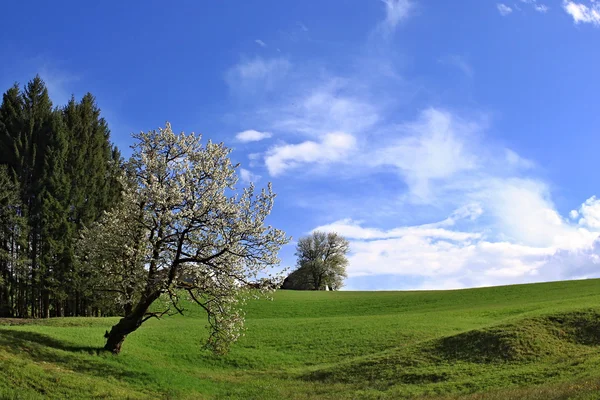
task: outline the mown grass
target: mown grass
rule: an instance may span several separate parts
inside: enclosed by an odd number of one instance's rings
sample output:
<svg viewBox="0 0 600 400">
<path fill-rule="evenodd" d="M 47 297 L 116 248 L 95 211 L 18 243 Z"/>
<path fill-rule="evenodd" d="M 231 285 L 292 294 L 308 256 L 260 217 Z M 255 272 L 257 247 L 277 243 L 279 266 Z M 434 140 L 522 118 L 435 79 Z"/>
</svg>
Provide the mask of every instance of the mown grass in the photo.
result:
<svg viewBox="0 0 600 400">
<path fill-rule="evenodd" d="M 200 348 L 206 337 L 204 315 L 193 308 L 187 317 L 176 316 L 150 321 L 126 340 L 121 355 L 115 356 L 97 351 L 103 344 L 103 332 L 118 320 L 114 318 L 66 318 L 20 324 L 6 319 L 0 327 L 0 398 L 143 398 L 338 399 L 349 398 L 534 399 L 600 398 L 600 279 L 440 292 L 277 292 L 272 300 L 251 301 L 247 308 L 247 332 L 226 357 L 216 357 Z"/>
</svg>

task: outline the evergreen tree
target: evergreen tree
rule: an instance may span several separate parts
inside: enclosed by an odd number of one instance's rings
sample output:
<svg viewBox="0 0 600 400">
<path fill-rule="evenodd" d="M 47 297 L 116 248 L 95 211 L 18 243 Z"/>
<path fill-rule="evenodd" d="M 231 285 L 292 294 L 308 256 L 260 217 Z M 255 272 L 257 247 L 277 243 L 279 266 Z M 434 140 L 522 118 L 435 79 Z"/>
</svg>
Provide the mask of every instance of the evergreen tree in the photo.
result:
<svg viewBox="0 0 600 400">
<path fill-rule="evenodd" d="M 51 135 L 52 115 L 52 106 L 47 89 L 41 77 L 37 76 L 26 85 L 24 92 L 24 141 L 26 149 L 24 153 L 24 159 L 22 175 L 23 191 L 23 202 L 26 208 L 27 217 L 30 230 L 30 249 L 31 269 L 30 302 L 32 316 L 38 318 L 41 314 L 41 296 L 42 274 L 40 262 L 40 255 L 42 243 L 42 205 L 41 201 L 43 189 L 43 170 L 45 159 L 45 152 Z"/>
<path fill-rule="evenodd" d="M 100 111 L 96 104 L 93 96 L 88 92 L 78 104 L 73 97 L 63 111 L 64 119 L 71 143 L 78 144 L 69 148 L 68 161 L 66 171 L 70 179 L 70 214 L 69 219 L 74 225 L 74 229 L 78 231 L 98 220 L 104 211 L 110 209 L 120 196 L 120 184 L 116 181 L 121 162 L 120 154 L 116 148 L 112 147 L 109 141 L 110 132 L 105 120 L 100 116 Z M 93 304 L 92 280 L 93 276 L 87 269 L 79 269 L 77 264 L 71 263 L 70 285 L 74 292 L 71 296 L 71 302 L 69 312 L 77 314 L 86 313 Z M 72 244 L 70 250 L 73 255 Z"/>
<path fill-rule="evenodd" d="M 14 250 L 14 242 L 16 230 L 18 223 L 19 195 L 18 188 L 9 175 L 9 171 L 7 165 L 0 165 L 0 317 L 8 317 L 13 315 L 10 289 L 13 282 L 13 272 L 16 268 L 17 254 Z"/>
<path fill-rule="evenodd" d="M 23 155 L 26 150 L 26 143 L 24 143 L 23 127 L 24 119 L 24 101 L 19 86 L 16 84 L 3 94 L 3 100 L 0 106 L 0 164 L 7 165 L 9 169 L 8 172 L 15 181 L 21 177 L 19 172 L 23 170 L 23 164 L 24 160 Z"/>
<path fill-rule="evenodd" d="M 76 262 L 74 245 L 81 229 L 92 224 L 120 198 L 120 185 L 117 180 L 122 162 L 118 149 L 112 146 L 109 139 L 110 132 L 92 95 L 88 93 L 78 103 L 73 97 L 65 107 L 53 110 L 46 86 L 40 77 L 36 76 L 21 92 L 17 83 L 4 93 L 0 107 L 0 191 L 0 201 L 3 208 L 0 213 L 0 315 L 47 317 L 54 315 L 88 315 L 93 307 L 107 309 L 108 300 L 96 301 L 92 290 L 96 283 L 91 281 L 103 278 L 88 267 L 82 269 Z"/>
<path fill-rule="evenodd" d="M 69 248 L 73 231 L 68 220 L 69 196 L 69 184 L 65 169 L 68 152 L 68 142 L 67 131 L 60 113 L 56 111 L 53 115 L 51 133 L 46 147 L 42 180 L 42 191 L 41 195 L 42 211 L 42 236 L 43 240 L 41 264 L 42 270 L 40 290 L 41 290 L 43 312 L 41 316 L 50 317 L 50 297 L 52 292 L 55 301 L 55 309 L 61 308 L 60 301 L 66 297 L 62 284 L 65 274 L 70 268 Z"/>
</svg>

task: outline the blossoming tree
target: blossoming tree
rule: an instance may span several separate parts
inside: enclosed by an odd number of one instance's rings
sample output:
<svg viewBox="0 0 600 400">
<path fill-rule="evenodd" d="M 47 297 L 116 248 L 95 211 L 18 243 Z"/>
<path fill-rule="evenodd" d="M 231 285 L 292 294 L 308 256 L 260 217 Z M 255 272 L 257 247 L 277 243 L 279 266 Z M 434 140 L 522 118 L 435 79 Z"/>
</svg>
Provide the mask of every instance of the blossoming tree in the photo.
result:
<svg viewBox="0 0 600 400">
<path fill-rule="evenodd" d="M 184 296 L 205 310 L 208 318 L 210 334 L 207 346 L 216 353 L 223 353 L 241 334 L 243 319 L 242 305 L 247 286 L 252 282 L 263 282 L 259 289 L 264 292 L 272 289 L 275 279 L 256 279 L 260 276 L 279 277 L 269 271 L 280 263 L 277 255 L 280 247 L 289 241 L 284 232 L 264 224 L 266 217 L 270 214 L 275 196 L 270 185 L 257 194 L 252 184 L 238 193 L 236 167 L 229 159 L 230 150 L 223 145 L 209 141 L 203 146 L 199 135 L 174 134 L 168 122 L 165 128 L 135 135 L 134 153 L 124 170 L 122 204 L 106 214 L 99 222 L 85 231 L 81 243 L 87 261 L 103 275 L 107 285 L 120 294 L 126 314 L 106 335 L 105 350 L 118 354 L 127 335 L 139 328 L 147 319 L 173 312 L 183 313 L 180 300 Z M 158 304 L 166 304 L 163 309 L 156 310 Z"/>
</svg>

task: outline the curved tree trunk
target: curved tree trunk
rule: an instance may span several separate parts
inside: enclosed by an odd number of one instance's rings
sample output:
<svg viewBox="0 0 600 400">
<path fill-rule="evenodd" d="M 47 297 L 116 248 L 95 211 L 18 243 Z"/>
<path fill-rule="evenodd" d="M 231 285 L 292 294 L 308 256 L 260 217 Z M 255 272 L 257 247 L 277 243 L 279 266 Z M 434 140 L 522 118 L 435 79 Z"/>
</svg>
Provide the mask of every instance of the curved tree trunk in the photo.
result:
<svg viewBox="0 0 600 400">
<path fill-rule="evenodd" d="M 132 333 L 140 327 L 144 321 L 144 318 L 151 304 L 160 296 L 160 291 L 147 297 L 141 299 L 132 311 L 111 328 L 110 332 L 106 331 L 105 335 L 104 335 L 107 340 L 103 350 L 109 351 L 116 355 L 120 353 L 122 345 L 128 334 Z"/>
</svg>

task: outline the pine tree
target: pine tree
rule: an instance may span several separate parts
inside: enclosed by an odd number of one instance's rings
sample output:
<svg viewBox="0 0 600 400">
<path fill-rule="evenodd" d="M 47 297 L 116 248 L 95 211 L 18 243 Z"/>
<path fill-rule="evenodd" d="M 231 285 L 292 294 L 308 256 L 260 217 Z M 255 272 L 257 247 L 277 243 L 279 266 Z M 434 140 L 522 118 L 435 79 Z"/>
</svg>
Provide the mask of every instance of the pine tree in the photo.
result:
<svg viewBox="0 0 600 400">
<path fill-rule="evenodd" d="M 28 312 L 27 301 L 27 295 L 29 284 L 29 255 L 28 236 L 29 230 L 24 217 L 25 213 L 22 201 L 24 197 L 21 182 L 23 175 L 27 143 L 24 131 L 24 100 L 19 87 L 16 83 L 3 96 L 3 100 L 0 106 L 0 163 L 3 170 L 1 179 L 3 183 L 0 189 L 4 193 L 2 211 L 2 238 L 0 244 L 4 250 L 4 262 L 2 267 L 3 293 L 2 315 L 9 316 L 27 316 Z"/>
<path fill-rule="evenodd" d="M 13 279 L 13 272 L 16 267 L 18 253 L 15 251 L 14 244 L 18 226 L 19 195 L 18 186 L 14 183 L 9 174 L 9 168 L 5 165 L 0 165 L 0 317 L 9 317 L 13 315 L 11 296 L 11 286 L 14 284 Z"/>
<path fill-rule="evenodd" d="M 62 114 L 56 111 L 53 115 L 51 133 L 46 146 L 42 182 L 41 202 L 42 210 L 41 230 L 43 241 L 42 247 L 40 288 L 43 308 L 42 317 L 50 317 L 51 293 L 54 299 L 60 299 L 65 297 L 61 283 L 66 271 L 70 268 L 69 261 L 69 247 L 73 233 L 68 219 L 69 197 L 69 184 L 65 169 L 68 152 L 68 140 L 66 128 L 62 119 Z M 55 308 L 59 303 L 55 303 Z"/>
<path fill-rule="evenodd" d="M 70 315 L 87 315 L 93 306 L 100 306 L 94 299 L 92 277 L 102 278 L 88 268 L 80 269 L 75 260 L 75 243 L 81 229 L 98 220 L 104 211 L 110 209 L 120 197 L 120 186 L 117 179 L 122 162 L 118 149 L 110 144 L 110 132 L 92 95 L 88 93 L 78 103 L 73 97 L 65 107 L 53 110 L 46 86 L 37 75 L 21 92 L 17 83 L 4 93 L 0 110 L 0 189 L 10 186 L 10 192 L 17 200 L 0 199 L 13 208 L 5 208 L 0 216 L 0 315 L 43 317 Z M 14 218 L 9 220 L 8 209 Z M 106 308 L 106 298 L 101 306 Z"/>
<path fill-rule="evenodd" d="M 14 84 L 7 92 L 3 94 L 3 100 L 0 106 L 0 164 L 7 165 L 9 169 L 8 172 L 16 182 L 19 177 L 22 170 L 24 160 L 23 155 L 25 151 L 26 144 L 24 142 L 23 126 L 24 120 L 24 101 L 18 85 Z"/>
<path fill-rule="evenodd" d="M 45 158 L 45 151 L 51 134 L 52 116 L 52 105 L 45 84 L 38 75 L 26 85 L 24 92 L 24 143 L 26 143 L 22 175 L 23 191 L 23 202 L 26 208 L 28 221 L 30 229 L 30 248 L 31 270 L 30 299 L 31 313 L 33 317 L 39 317 L 41 313 L 41 275 L 40 254 L 42 243 L 42 222 L 41 194 L 43 190 L 43 170 Z"/>
</svg>

